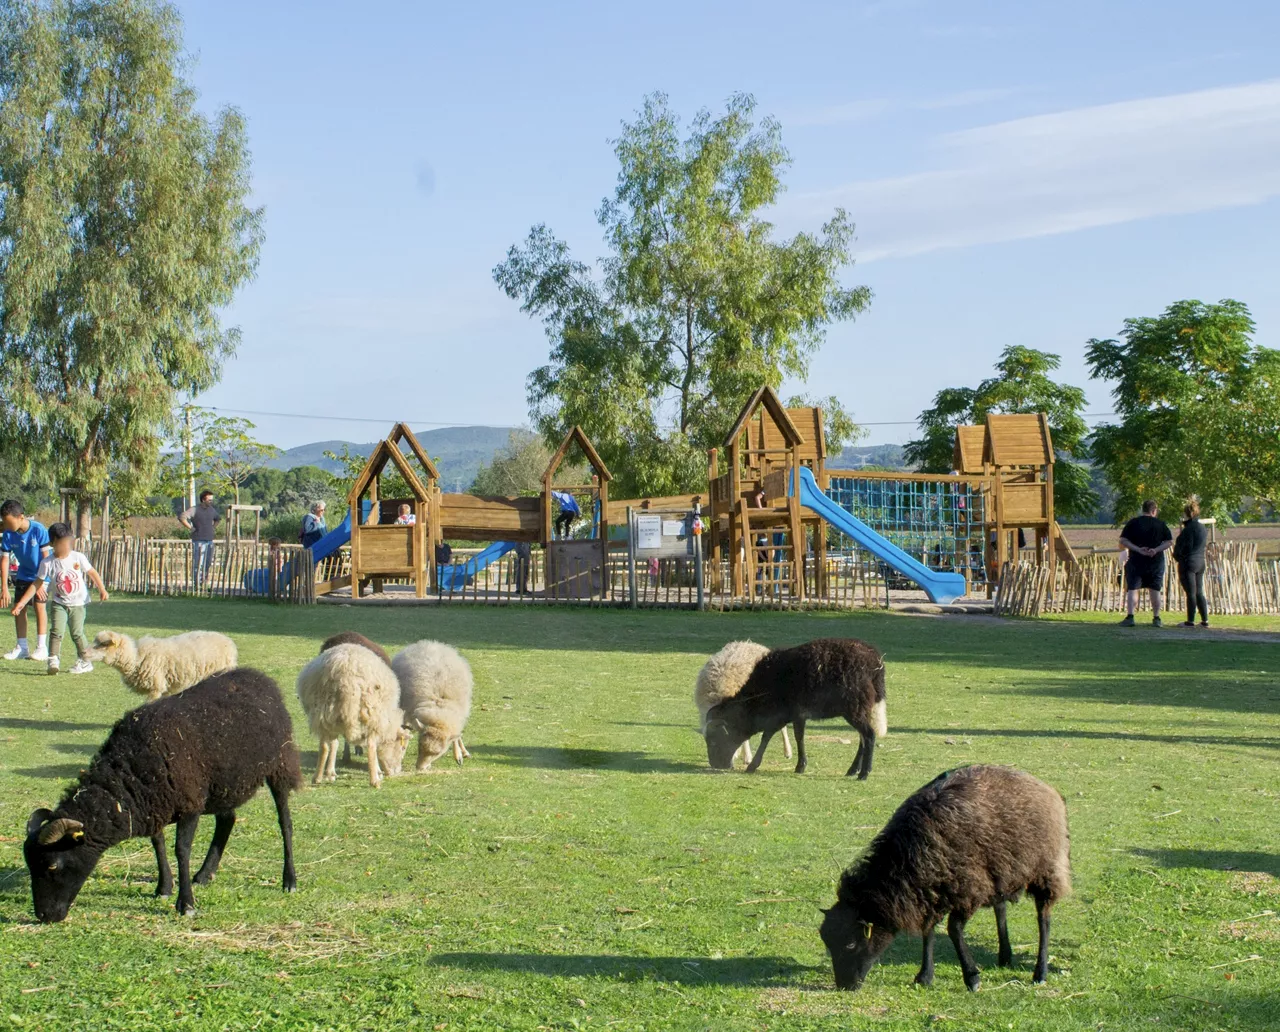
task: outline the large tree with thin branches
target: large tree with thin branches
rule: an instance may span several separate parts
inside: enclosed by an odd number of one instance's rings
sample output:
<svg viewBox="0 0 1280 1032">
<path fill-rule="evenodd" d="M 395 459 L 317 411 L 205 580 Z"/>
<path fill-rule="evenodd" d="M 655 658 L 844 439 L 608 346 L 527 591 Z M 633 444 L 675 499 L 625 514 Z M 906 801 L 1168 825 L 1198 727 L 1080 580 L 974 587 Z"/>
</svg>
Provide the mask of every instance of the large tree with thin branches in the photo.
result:
<svg viewBox="0 0 1280 1032">
<path fill-rule="evenodd" d="M 237 331 L 223 327 L 218 314 L 256 269 L 261 237 L 261 210 L 249 207 L 249 157 L 243 118 L 230 108 L 209 119 L 197 110 L 195 93 L 184 77 L 180 18 L 172 5 L 155 0 L 0 0 L 0 359 L 0 445 L 29 467 L 40 466 L 88 496 L 104 490 L 112 467 L 143 475 L 154 467 L 179 394 L 200 392 L 215 383 L 238 341 Z M 81 531 L 87 531 L 87 510 L 81 509 Z"/>
<path fill-rule="evenodd" d="M 762 382 L 777 387 L 785 376 L 803 377 L 829 325 L 866 309 L 872 295 L 866 287 L 843 287 L 840 277 L 852 263 L 853 223 L 838 209 L 820 230 L 778 240 L 765 214 L 782 192 L 782 173 L 790 161 L 776 120 L 754 120 L 754 102 L 749 96 L 733 96 L 722 114 L 698 113 L 685 136 L 664 95 L 654 93 L 614 143 L 619 169 L 615 192 L 596 212 L 609 251 L 596 268 L 572 257 L 568 247 L 544 225 L 536 226 L 493 272 L 498 285 L 528 313 L 543 320 L 552 345 L 550 361 L 530 374 L 528 386 L 532 420 L 548 441 L 557 441 L 574 423 L 583 426 L 619 479 L 621 491 L 659 494 L 691 489 L 706 478 L 705 448 L 719 444 L 741 405 Z"/>
</svg>

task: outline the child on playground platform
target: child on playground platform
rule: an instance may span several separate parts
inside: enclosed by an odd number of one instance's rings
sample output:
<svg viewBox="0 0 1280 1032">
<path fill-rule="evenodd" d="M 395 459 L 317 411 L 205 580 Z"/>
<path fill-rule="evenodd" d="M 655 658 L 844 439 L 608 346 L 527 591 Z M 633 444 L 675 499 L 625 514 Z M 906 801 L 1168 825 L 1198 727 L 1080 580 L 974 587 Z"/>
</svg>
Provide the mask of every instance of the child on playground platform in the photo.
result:
<svg viewBox="0 0 1280 1032">
<path fill-rule="evenodd" d="M 88 673 L 94 668 L 88 657 L 89 645 L 84 629 L 87 604 L 89 600 L 87 581 L 91 581 L 98 592 L 101 601 L 107 601 L 109 596 L 99 574 L 84 554 L 72 549 L 73 539 L 71 529 L 66 523 L 58 522 L 48 529 L 53 553 L 44 557 L 40 564 L 34 581 L 30 583 L 14 608 L 13 613 L 18 616 L 33 597 L 42 601 L 51 594 L 51 630 L 48 648 L 48 674 L 57 674 L 60 669 L 60 653 L 63 636 L 69 634 L 76 645 L 78 660 L 70 672 L 74 674 Z"/>
<path fill-rule="evenodd" d="M 38 570 L 43 559 L 50 551 L 48 530 L 39 521 L 29 518 L 20 500 L 8 499 L 0 507 L 0 522 L 4 526 L 0 542 L 0 608 L 9 608 L 13 601 L 9 587 L 9 575 L 13 573 L 14 593 L 20 596 L 36 582 Z M 18 609 L 14 610 L 17 646 L 3 657 L 9 660 L 47 660 L 47 612 L 42 595 L 36 603 L 37 642 L 35 650 L 28 649 L 28 617 Z"/>
<path fill-rule="evenodd" d="M 396 525 L 416 525 L 416 518 L 411 509 L 410 505 L 402 503 L 399 507 Z"/>
</svg>

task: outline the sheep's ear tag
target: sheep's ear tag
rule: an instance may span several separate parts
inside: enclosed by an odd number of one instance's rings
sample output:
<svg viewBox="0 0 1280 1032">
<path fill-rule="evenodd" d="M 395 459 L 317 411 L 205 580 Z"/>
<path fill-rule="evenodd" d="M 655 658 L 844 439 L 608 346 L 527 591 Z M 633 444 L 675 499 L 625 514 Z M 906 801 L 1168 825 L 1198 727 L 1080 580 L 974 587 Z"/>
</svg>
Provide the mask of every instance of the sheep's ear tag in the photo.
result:
<svg viewBox="0 0 1280 1032">
<path fill-rule="evenodd" d="M 864 937 L 869 940 L 872 936 L 873 932 L 873 923 L 866 923 L 864 931 Z"/>
</svg>

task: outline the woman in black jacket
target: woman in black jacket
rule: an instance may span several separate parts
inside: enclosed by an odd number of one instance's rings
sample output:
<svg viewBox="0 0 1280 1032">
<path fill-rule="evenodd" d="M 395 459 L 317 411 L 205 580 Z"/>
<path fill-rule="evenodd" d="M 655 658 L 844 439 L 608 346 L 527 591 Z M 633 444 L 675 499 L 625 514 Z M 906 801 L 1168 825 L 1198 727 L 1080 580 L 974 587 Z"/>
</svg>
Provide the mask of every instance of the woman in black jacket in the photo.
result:
<svg viewBox="0 0 1280 1032">
<path fill-rule="evenodd" d="M 1195 625 L 1195 617 L 1198 609 L 1201 626 L 1208 627 L 1208 608 L 1203 589 L 1207 535 L 1206 529 L 1199 519 L 1200 510 L 1198 500 L 1192 496 L 1184 507 L 1184 522 L 1172 552 L 1178 564 L 1180 582 L 1186 596 L 1187 608 L 1187 619 L 1182 626 L 1191 627 Z"/>
</svg>

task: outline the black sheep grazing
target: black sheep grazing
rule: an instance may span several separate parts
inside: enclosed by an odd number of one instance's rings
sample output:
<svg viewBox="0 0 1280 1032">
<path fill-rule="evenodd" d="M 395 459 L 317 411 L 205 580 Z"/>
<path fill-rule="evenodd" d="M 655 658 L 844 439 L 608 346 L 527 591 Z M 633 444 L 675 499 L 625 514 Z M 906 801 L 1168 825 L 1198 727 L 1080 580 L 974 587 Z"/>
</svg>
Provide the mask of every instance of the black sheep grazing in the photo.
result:
<svg viewBox="0 0 1280 1032">
<path fill-rule="evenodd" d="M 289 717 L 276 682 L 259 671 L 242 668 L 212 676 L 176 696 L 167 696 L 122 716 L 76 785 L 69 787 L 56 810 L 36 809 L 28 823 L 24 854 L 30 872 L 35 914 L 41 922 L 63 921 L 83 884 L 106 849 L 131 837 L 151 837 L 159 868 L 158 896 L 172 893 L 172 875 L 164 853 L 163 828 L 176 822 L 175 850 L 179 871 L 178 913 L 194 913 L 190 853 L 201 814 L 214 814 L 216 825 L 210 849 L 193 881 L 204 885 L 214 876 L 240 807 L 266 782 L 275 801 L 284 847 L 283 887 L 288 892 L 296 888 L 288 794 L 301 784 L 300 766 Z"/>
<path fill-rule="evenodd" d="M 874 839 L 863 857 L 841 876 L 836 905 L 827 911 L 819 931 L 832 958 L 836 983 L 842 989 L 858 989 L 873 963 L 902 931 L 923 935 L 923 962 L 915 982 L 926 986 L 932 983 L 934 928 L 944 915 L 969 990 L 977 990 L 981 975 L 963 939 L 965 924 L 980 907 L 993 907 L 997 921 L 1000 967 L 1013 965 L 1006 921 L 1006 905 L 1028 891 L 1036 902 L 1039 926 L 1039 949 L 1033 979 L 1042 984 L 1047 972 L 1050 911 L 1054 903 L 1070 893 L 1069 833 L 1064 800 L 1056 790 L 1021 770 L 997 766 L 971 766 L 943 774 L 908 798 Z"/>
<path fill-rule="evenodd" d="M 870 773 L 876 738 L 887 733 L 884 660 L 873 646 L 855 639 L 819 639 L 792 648 L 774 650 L 760 659 L 738 694 L 708 710 L 704 733 L 710 766 L 728 770 L 739 747 L 757 732 L 763 732 L 759 748 L 746 771 L 757 771 L 770 738 L 789 723 L 794 725 L 797 753 L 796 773 L 803 773 L 807 765 L 804 738 L 806 720 L 844 717 L 860 734 L 859 750 L 846 774 L 865 779 Z"/>
<path fill-rule="evenodd" d="M 358 632 L 350 631 L 343 631 L 332 635 L 323 642 L 320 649 L 321 653 L 342 644 L 352 644 L 359 645 L 375 653 L 387 666 L 391 666 L 391 659 L 385 650 L 376 643 Z M 351 743 L 344 741 L 342 761 L 344 765 L 350 762 L 351 754 Z M 361 747 L 356 745 L 356 751 L 360 751 Z"/>
</svg>

